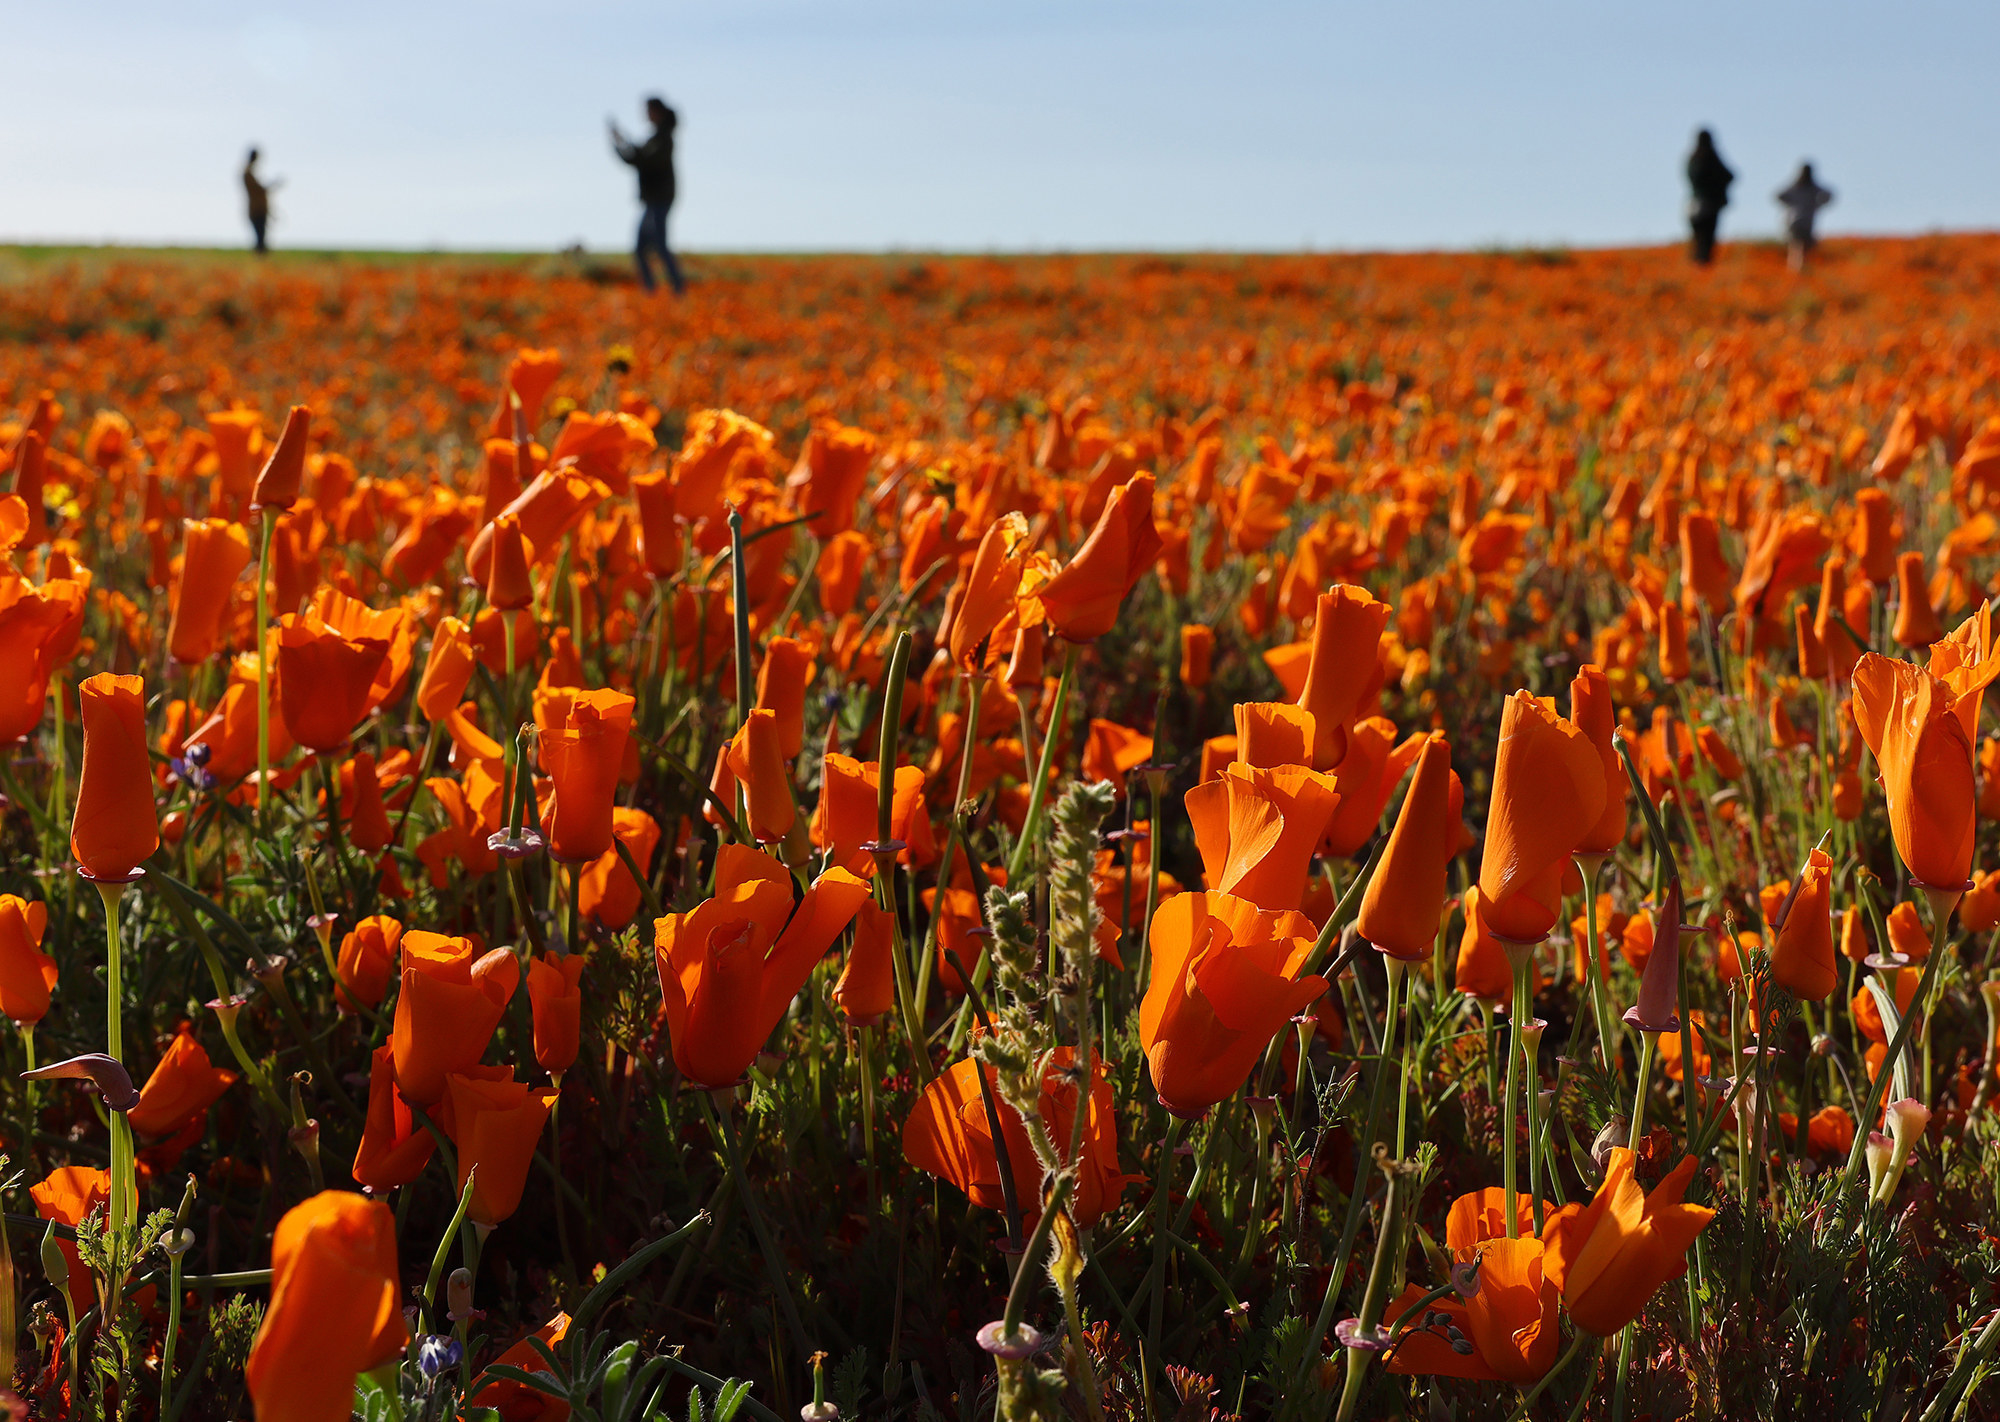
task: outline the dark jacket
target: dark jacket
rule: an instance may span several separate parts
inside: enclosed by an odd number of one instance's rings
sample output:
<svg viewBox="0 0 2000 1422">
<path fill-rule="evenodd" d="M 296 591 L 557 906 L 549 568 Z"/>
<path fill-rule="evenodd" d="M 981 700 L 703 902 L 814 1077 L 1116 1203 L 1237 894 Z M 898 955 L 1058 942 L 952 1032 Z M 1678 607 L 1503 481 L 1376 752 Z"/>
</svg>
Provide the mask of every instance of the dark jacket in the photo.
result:
<svg viewBox="0 0 2000 1422">
<path fill-rule="evenodd" d="M 650 206 L 668 206 L 675 200 L 676 192 L 673 146 L 676 118 L 670 111 L 664 122 L 642 143 L 635 144 L 619 139 L 614 144 L 619 157 L 637 170 L 640 201 Z"/>
<path fill-rule="evenodd" d="M 1691 154 L 1686 167 L 1694 208 L 1718 213 L 1727 204 L 1729 191 L 1734 175 L 1712 145 L 1700 144 Z"/>
</svg>

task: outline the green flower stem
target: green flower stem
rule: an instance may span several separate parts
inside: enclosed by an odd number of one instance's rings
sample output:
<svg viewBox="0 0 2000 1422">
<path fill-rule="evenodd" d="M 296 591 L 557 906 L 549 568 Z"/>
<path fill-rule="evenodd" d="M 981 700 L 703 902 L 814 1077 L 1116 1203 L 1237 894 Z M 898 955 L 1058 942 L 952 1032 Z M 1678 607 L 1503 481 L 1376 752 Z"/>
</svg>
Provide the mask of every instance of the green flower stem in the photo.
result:
<svg viewBox="0 0 2000 1422">
<path fill-rule="evenodd" d="M 280 511 L 275 506 L 261 509 L 262 527 L 255 606 L 255 628 L 257 663 L 257 781 L 256 810 L 260 832 L 268 833 L 268 788 L 270 764 L 270 701 L 269 692 L 271 655 L 268 644 L 271 563 L 274 530 Z"/>
<path fill-rule="evenodd" d="M 1872 1129 L 1892 1072 L 1892 1065 L 1907 1046 L 1917 1014 L 1904 1014 L 1888 1047 L 1882 1070 L 1875 1075 L 1856 1121 L 1855 1139 L 1840 1184 L 1842 1194 L 1853 1187 L 1864 1159 L 1867 1137 Z M 1932 946 L 1912 1002 L 1927 1002 L 1943 959 L 1951 911 L 1957 900 L 1957 891 L 1926 891 L 1933 895 L 1934 925 Z M 1952 896 L 1939 910 L 1939 902 L 1947 892 Z"/>
<path fill-rule="evenodd" d="M 113 1278 L 118 1276 L 121 1232 L 137 1218 L 135 1155 L 130 1125 L 123 1109 L 109 1112 L 111 1181 L 108 1211 L 107 1247 L 111 1253 Z M 119 910 L 127 884 L 94 880 L 106 915 L 106 1020 L 107 1054 L 123 1065 L 122 994 L 123 965 Z"/>
<path fill-rule="evenodd" d="M 698 1090 L 695 1094 L 708 1125 L 722 1151 L 758 1244 L 801 1364 L 812 1351 L 788 1283 L 786 1271 L 744 1168 L 734 1123 L 727 1112 L 718 1113 L 710 1092 Z"/>
</svg>

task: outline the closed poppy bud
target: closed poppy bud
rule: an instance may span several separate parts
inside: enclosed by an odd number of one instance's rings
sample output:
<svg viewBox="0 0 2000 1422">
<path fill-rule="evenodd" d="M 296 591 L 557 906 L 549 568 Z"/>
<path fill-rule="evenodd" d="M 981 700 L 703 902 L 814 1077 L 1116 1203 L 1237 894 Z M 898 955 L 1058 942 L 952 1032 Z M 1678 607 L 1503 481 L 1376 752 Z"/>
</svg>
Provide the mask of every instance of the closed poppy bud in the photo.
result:
<svg viewBox="0 0 2000 1422">
<path fill-rule="evenodd" d="M 1690 510 L 1682 515 L 1680 531 L 1681 574 L 1684 593 L 1713 613 L 1721 613 L 1730 606 L 1734 576 L 1722 551 L 1717 523 L 1710 514 Z"/>
<path fill-rule="evenodd" d="M 1458 841 L 1458 820 L 1451 803 L 1450 747 L 1436 735 L 1423 743 L 1412 779 L 1382 858 L 1363 895 L 1357 923 L 1360 934 L 1381 951 L 1408 962 L 1427 958 L 1437 941 L 1447 886 L 1447 871 Z"/>
<path fill-rule="evenodd" d="M 1873 953 L 1865 916 L 1859 908 L 1851 907 L 1842 911 L 1839 917 L 1839 943 L 1841 955 L 1851 962 L 1861 962 Z"/>
<path fill-rule="evenodd" d="M 258 1418 L 266 1422 L 343 1422 L 349 1413 L 357 1375 L 398 1359 L 409 1343 L 403 1311 L 394 1213 L 386 1203 L 348 1191 L 325 1190 L 284 1213 L 273 1234 L 270 1296 L 243 1373 Z"/>
<path fill-rule="evenodd" d="M 339 982 L 335 995 L 342 1010 L 352 1012 L 357 1004 L 372 1009 L 379 1006 L 397 972 L 398 951 L 404 928 L 396 919 L 383 915 L 372 915 L 362 919 L 343 938 L 335 961 Z"/>
<path fill-rule="evenodd" d="M 749 830 L 756 840 L 767 843 L 782 840 L 790 830 L 796 815 L 789 778 L 779 742 L 776 714 L 766 709 L 753 709 L 728 745 L 728 769 L 745 792 L 749 813 Z"/>
<path fill-rule="evenodd" d="M 551 952 L 529 962 L 527 981 L 532 1016 L 534 1051 L 538 1064 L 552 1074 L 563 1072 L 573 1064 L 579 1049 L 581 998 L 579 981 L 586 962 L 579 953 L 560 958 Z"/>
<path fill-rule="evenodd" d="M 1642 1311 L 1659 1287 L 1685 1274 L 1687 1249 L 1715 1215 L 1713 1209 L 1684 1203 L 1683 1196 L 1698 1163 L 1688 1155 L 1648 1194 L 1634 1177 L 1635 1153 L 1622 1147 L 1613 1148 L 1604 1181 L 1589 1204 L 1573 1203 L 1556 1212 L 1544 1228 L 1545 1271 L 1560 1289 L 1571 1319 L 1579 1329 L 1601 1338 L 1613 1337 Z"/>
<path fill-rule="evenodd" d="M 1043 677 L 1045 630 L 1041 623 L 1017 627 L 1013 647 L 1005 675 L 1006 683 L 1011 690 L 1018 692 L 1041 685 Z"/>
<path fill-rule="evenodd" d="M 1858 517 L 1852 536 L 1853 548 L 1865 578 L 1873 584 L 1886 585 L 1897 573 L 1897 558 L 1893 529 L 1893 513 L 1888 495 L 1880 489 L 1866 488 L 1855 494 L 1854 507 Z"/>
<path fill-rule="evenodd" d="M 184 549 L 181 576 L 174 595 L 169 631 L 169 648 L 174 660 L 188 666 L 205 660 L 217 650 L 222 619 L 228 608 L 233 586 L 251 558 L 247 532 L 239 525 L 224 519 L 184 520 Z"/>
<path fill-rule="evenodd" d="M 1198 624 L 1184 624 L 1180 630 L 1181 640 L 1180 680 L 1189 690 L 1200 690 L 1209 683 L 1212 673 L 1212 660 L 1215 638 L 1213 628 Z"/>
<path fill-rule="evenodd" d="M 1324 977 L 1298 974 L 1313 950 L 1312 922 L 1296 911 L 1270 911 L 1226 892 L 1178 894 L 1158 908 L 1149 927 L 1150 979 L 1140 1010 L 1140 1039 L 1161 1104 L 1183 1119 L 1194 1119 L 1239 1089 L 1279 1028 L 1328 988 Z"/>
<path fill-rule="evenodd" d="M 726 1087 L 742 1076 L 815 966 L 870 894 L 864 881 L 843 869 L 829 868 L 794 902 L 792 875 L 781 863 L 758 850 L 732 842 L 717 849 L 714 895 L 686 913 L 670 914 L 655 921 L 655 958 L 667 1013 L 674 1061 L 688 1080 L 707 1088 Z"/>
<path fill-rule="evenodd" d="M 385 1044 L 372 1053 L 369 1098 L 363 1133 L 351 1171 L 355 1181 L 378 1192 L 406 1185 L 418 1178 L 434 1153 L 435 1141 L 429 1131 L 417 1126 L 410 1104 L 395 1085 L 392 1045 Z"/>
<path fill-rule="evenodd" d="M 1318 596 L 1309 662 L 1297 704 L 1314 717 L 1315 737 L 1311 767 L 1323 771 L 1335 769 L 1345 756 L 1348 731 L 1373 703 L 1385 678 L 1377 650 L 1392 609 L 1358 586 L 1341 584 Z"/>
<path fill-rule="evenodd" d="M 1915 964 L 1923 964 L 1929 957 L 1931 941 L 1914 902 L 1910 900 L 1902 900 L 1893 906 L 1885 917 L 1885 927 L 1890 943 L 1890 951 L 1908 959 Z"/>
<path fill-rule="evenodd" d="M 21 1027 L 32 1028 L 48 1011 L 51 993 L 59 977 L 56 960 L 38 951 L 47 925 L 47 905 L 39 900 L 24 900 L 15 894 L 0 895 L 0 1013 Z"/>
<path fill-rule="evenodd" d="M 1089 642 L 1109 631 L 1115 623 L 1121 603 L 1158 556 L 1162 543 L 1153 521 L 1154 476 L 1141 472 L 1112 490 L 1092 531 L 1062 570 L 1040 588 L 1038 595 L 1053 630 L 1071 642 Z"/>
<path fill-rule="evenodd" d="M 1502 718 L 1479 881 L 1487 929 L 1504 938 L 1533 943 L 1544 939 L 1559 917 L 1563 875 L 1571 856 L 1603 814 L 1608 787 L 1604 762 L 1589 737 L 1524 690 L 1507 699 Z"/>
<path fill-rule="evenodd" d="M 1966 891 L 1957 908 L 1960 926 L 1969 932 L 1986 932 L 2000 925 L 2000 870 L 1988 870 L 1976 876 L 1973 887 Z M 5 900 L 0 898 L 0 942 L 4 942 L 5 920 Z"/>
<path fill-rule="evenodd" d="M 1892 634 L 1898 645 L 1908 648 L 1924 647 L 1943 639 L 1944 632 L 1931 600 L 1921 552 L 1909 551 L 1896 558 L 1896 574 L 1899 592 L 1898 610 Z"/>
<path fill-rule="evenodd" d="M 1027 521 L 1019 512 L 1009 512 L 993 523 L 982 538 L 975 555 L 956 591 L 960 594 L 950 628 L 949 643 L 952 659 L 964 670 L 977 670 L 979 652 L 994 632 L 1014 611 L 1022 577 L 1028 533 Z"/>
<path fill-rule="evenodd" d="M 113 882 L 127 880 L 159 845 L 151 763 L 146 742 L 143 684 L 140 677 L 98 673 L 78 686 L 84 744 L 71 839 L 71 853 L 89 878 Z"/>
<path fill-rule="evenodd" d="M 1802 604 L 1794 608 L 1794 614 L 1799 674 L 1802 679 L 1821 680 L 1827 676 L 1827 660 L 1825 648 L 1815 628 L 1813 615 Z"/>
<path fill-rule="evenodd" d="M 1627 780 L 1612 738 L 1618 722 L 1606 671 L 1594 664 L 1585 664 L 1571 683 L 1570 694 L 1571 721 L 1591 742 L 1602 765 L 1606 791 L 1605 802 L 1600 817 L 1577 845 L 1578 853 L 1608 853 L 1624 840 L 1627 822 Z"/>
<path fill-rule="evenodd" d="M 554 784 L 554 803 L 544 827 L 551 855 L 564 862 L 590 862 L 613 848 L 613 800 L 622 767 L 635 700 L 631 695 L 605 689 L 536 697 L 536 716 L 541 732 L 541 759 Z M 557 723 L 553 713 L 566 702 L 566 715 Z"/>
<path fill-rule="evenodd" d="M 1871 653 L 1863 657 L 1854 671 L 1852 702 L 1856 723 L 1879 765 L 1895 845 L 1912 878 L 1925 885 L 1950 890 L 1963 888 L 1971 867 L 1976 816 L 1972 749 L 1967 731 L 1957 713 L 1950 687 L 1926 670 Z"/>
<path fill-rule="evenodd" d="M 1835 554 L 1823 567 L 1821 593 L 1814 620 L 1814 635 L 1825 655 L 1828 674 L 1838 681 L 1846 680 L 1863 650 L 1848 633 L 1844 625 L 1848 592 L 1846 578 L 1845 560 Z"/>
<path fill-rule="evenodd" d="M 1685 617 L 1679 604 L 1670 602 L 1662 605 L 1659 610 L 1659 636 L 1658 659 L 1662 679 L 1670 684 L 1687 679 L 1691 668 L 1687 642 Z"/>
<path fill-rule="evenodd" d="M 347 823 L 348 838 L 355 848 L 372 855 L 384 848 L 390 837 L 391 828 L 382 796 L 375 757 L 371 752 L 361 751 L 340 767 L 341 789 L 340 814 Z"/>
<path fill-rule="evenodd" d="M 796 759 L 803 746 L 805 700 L 815 677 L 816 660 L 805 644 L 793 638 L 780 636 L 771 638 L 757 676 L 755 705 L 773 712 L 776 718 L 777 740 L 781 755 L 786 760 Z"/>
<path fill-rule="evenodd" d="M 1829 891 L 1831 860 L 1821 849 L 1813 849 L 1778 923 L 1776 940 L 1771 948 L 1773 979 L 1802 999 L 1823 1001 L 1833 990 L 1837 982 Z"/>
<path fill-rule="evenodd" d="M 509 512 L 498 515 L 490 527 L 491 549 L 486 582 L 487 600 L 493 607 L 508 611 L 523 609 L 532 603 L 534 595 L 527 553 L 517 517 Z"/>
<path fill-rule="evenodd" d="M 1721 780 L 1731 781 L 1741 778 L 1744 769 L 1740 760 L 1723 739 L 1719 731 L 1711 725 L 1703 724 L 1695 729 L 1696 743 L 1700 753 Z"/>
<path fill-rule="evenodd" d="M 375 678 L 390 649 L 387 639 L 370 636 L 348 637 L 328 624 L 315 609 L 302 614 L 287 614 L 279 619 L 276 636 L 279 709 L 292 740 L 319 754 L 331 753 L 345 745 L 369 705 Z"/>
<path fill-rule="evenodd" d="M 446 1075 L 478 1063 L 520 981 L 519 963 L 510 949 L 496 948 L 481 956 L 470 939 L 412 929 L 402 936 L 401 988 L 391 1034 L 396 1081 L 406 1098 L 428 1107 L 444 1095 Z"/>
<path fill-rule="evenodd" d="M 178 1033 L 141 1090 L 138 1102 L 126 1115 L 133 1132 L 144 1137 L 161 1137 L 173 1135 L 202 1115 L 238 1079 L 235 1072 L 214 1068 L 206 1052 L 189 1032 Z"/>
<path fill-rule="evenodd" d="M 895 1005 L 893 958 L 895 925 L 893 915 L 870 898 L 863 901 L 856 913 L 852 942 L 843 970 L 833 990 L 834 1000 L 850 1024 L 868 1026 L 889 1012 Z"/>
<path fill-rule="evenodd" d="M 297 500 L 304 471 L 311 413 L 307 406 L 295 405 L 290 410 L 280 436 L 256 481 L 252 493 L 252 509 L 290 509 Z"/>
</svg>

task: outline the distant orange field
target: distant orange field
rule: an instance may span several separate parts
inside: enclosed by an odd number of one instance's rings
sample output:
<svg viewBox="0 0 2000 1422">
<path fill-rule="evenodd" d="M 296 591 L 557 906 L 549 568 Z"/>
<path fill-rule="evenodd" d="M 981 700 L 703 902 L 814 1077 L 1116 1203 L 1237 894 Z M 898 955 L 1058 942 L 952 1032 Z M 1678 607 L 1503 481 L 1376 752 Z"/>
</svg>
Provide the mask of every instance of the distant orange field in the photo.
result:
<svg viewBox="0 0 2000 1422">
<path fill-rule="evenodd" d="M 621 258 L 0 251 L 0 844 L 1 1116 L 12 1271 L 0 1274 L 0 1356 L 36 1417 L 661 1416 L 853 1418 L 1996 1417 L 2000 1035 L 2000 741 L 1983 719 L 2000 548 L 2000 236 L 1828 242 L 1798 274 L 1775 246 L 1730 245 L 1705 269 L 1677 249 L 1333 256 L 692 256 L 684 299 L 643 295 Z"/>
</svg>

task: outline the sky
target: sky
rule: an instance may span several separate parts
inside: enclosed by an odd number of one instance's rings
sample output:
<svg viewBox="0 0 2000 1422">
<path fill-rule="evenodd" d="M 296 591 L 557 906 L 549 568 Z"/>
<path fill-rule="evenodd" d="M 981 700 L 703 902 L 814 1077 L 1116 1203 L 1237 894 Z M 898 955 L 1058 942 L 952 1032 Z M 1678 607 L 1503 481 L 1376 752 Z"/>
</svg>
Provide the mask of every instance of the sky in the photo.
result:
<svg viewBox="0 0 2000 1422">
<path fill-rule="evenodd" d="M 239 165 L 254 141 L 280 179 L 271 237 L 278 246 L 547 250 L 628 248 L 638 211 L 632 174 L 609 153 L 606 117 L 643 132 L 642 96 L 662 92 L 680 113 L 674 245 L 694 250 L 1430 249 L 1514 245 L 1605 245 L 1673 240 L 1683 231 L 1684 159 L 1695 128 L 1709 124 L 1739 178 L 1722 236 L 1774 236 L 1773 193 L 1807 157 L 1837 198 L 1821 219 L 1827 233 L 2000 228 L 2000 106 L 1991 101 L 2000 7 L 1987 3 L 1540 3 L 1410 0 L 1362 5 L 1244 0 L 584 0 L 534 6 L 507 0 L 354 0 L 304 5 L 142 0 L 0 0 L 10 52 L 0 110 L 0 240 L 228 244 L 245 240 Z"/>
</svg>

